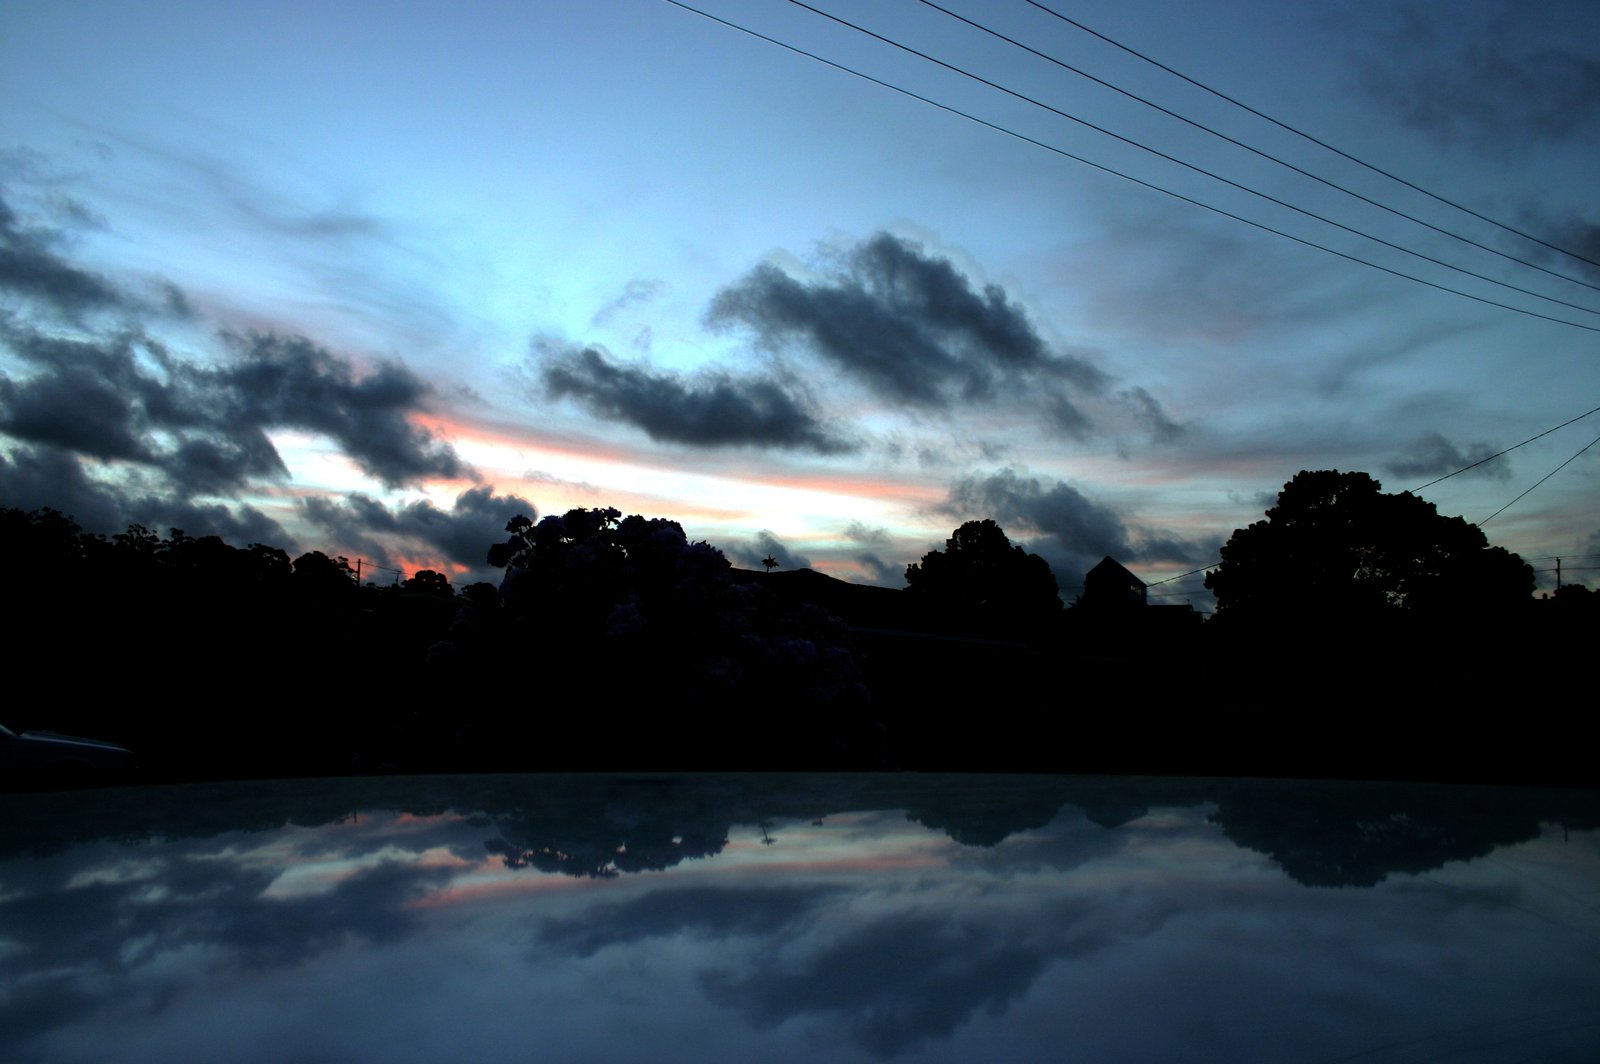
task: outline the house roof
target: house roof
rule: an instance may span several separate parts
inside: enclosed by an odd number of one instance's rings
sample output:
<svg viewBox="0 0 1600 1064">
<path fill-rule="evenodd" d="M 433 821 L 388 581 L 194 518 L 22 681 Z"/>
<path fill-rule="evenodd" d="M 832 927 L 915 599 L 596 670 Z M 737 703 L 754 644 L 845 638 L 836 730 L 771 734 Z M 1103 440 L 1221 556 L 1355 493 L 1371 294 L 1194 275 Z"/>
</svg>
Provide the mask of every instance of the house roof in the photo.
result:
<svg viewBox="0 0 1600 1064">
<path fill-rule="evenodd" d="M 1096 582 L 1114 578 L 1120 582 L 1124 582 L 1141 589 L 1146 588 L 1147 584 L 1123 566 L 1108 554 L 1086 574 L 1086 582 L 1092 580 Z"/>
</svg>

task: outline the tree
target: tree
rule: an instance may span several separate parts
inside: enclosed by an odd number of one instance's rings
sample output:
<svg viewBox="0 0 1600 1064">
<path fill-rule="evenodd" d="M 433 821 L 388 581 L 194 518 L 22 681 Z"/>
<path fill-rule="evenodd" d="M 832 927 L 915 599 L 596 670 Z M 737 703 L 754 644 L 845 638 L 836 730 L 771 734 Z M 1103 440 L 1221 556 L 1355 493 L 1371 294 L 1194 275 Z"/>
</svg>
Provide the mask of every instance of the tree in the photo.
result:
<svg viewBox="0 0 1600 1064">
<path fill-rule="evenodd" d="M 679 522 L 603 509 L 575 509 L 534 522 L 521 514 L 507 524 L 508 539 L 489 548 L 488 562 L 507 571 L 499 592 L 505 618 L 520 654 L 546 661 L 543 682 L 585 688 L 603 676 L 615 702 L 647 701 L 666 691 L 684 705 L 724 707 L 785 704 L 842 705 L 861 701 L 865 696 L 842 624 L 814 606 L 790 607 L 767 588 L 746 586 L 732 578 L 732 567 L 722 552 L 704 542 L 689 542 Z"/>
<path fill-rule="evenodd" d="M 1303 471 L 1287 483 L 1264 519 L 1236 531 L 1221 551 L 1222 564 L 1206 576 L 1205 585 L 1217 595 L 1217 616 L 1261 622 L 1292 618 L 1321 618 L 1331 622 L 1408 616 L 1438 619 L 1505 611 L 1530 602 L 1534 582 L 1532 570 L 1516 555 L 1489 545 L 1483 531 L 1459 517 L 1441 516 L 1433 504 L 1411 494 L 1383 494 L 1380 483 L 1363 472 Z"/>
<path fill-rule="evenodd" d="M 402 586 L 409 591 L 424 593 L 447 598 L 454 594 L 447 575 L 431 569 L 421 569 L 410 578 L 404 581 Z"/>
<path fill-rule="evenodd" d="M 991 519 L 966 522 L 954 531 L 942 551 L 934 549 L 906 568 L 907 595 L 964 624 L 983 627 L 1024 628 L 1060 614 L 1062 607 L 1055 577 L 1045 559 L 1013 545 L 999 525 Z"/>
<path fill-rule="evenodd" d="M 769 573 L 780 564 L 773 555 L 769 554 L 760 562 Z"/>
</svg>

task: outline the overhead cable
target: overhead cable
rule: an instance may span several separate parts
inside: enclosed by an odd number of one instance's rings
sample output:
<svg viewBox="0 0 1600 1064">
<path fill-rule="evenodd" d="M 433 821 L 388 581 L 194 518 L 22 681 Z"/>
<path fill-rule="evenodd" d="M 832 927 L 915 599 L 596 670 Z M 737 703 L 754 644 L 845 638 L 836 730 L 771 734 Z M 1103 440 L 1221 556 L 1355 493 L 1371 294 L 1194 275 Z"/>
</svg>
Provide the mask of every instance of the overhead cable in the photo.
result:
<svg viewBox="0 0 1600 1064">
<path fill-rule="evenodd" d="M 1164 160 L 1286 209 L 1397 251 L 1488 283 L 1586 313 L 1600 315 L 1600 311 L 1487 276 L 1361 230 L 1258 190 L 1111 130 L 929 54 L 800 0 L 788 0 L 791 4 L 929 62 Z"/>
<path fill-rule="evenodd" d="M 1101 86 L 1244 150 L 1369 205 L 1463 243 L 1549 275 L 1600 292 L 1600 285 L 1549 268 L 1493 247 L 1379 201 L 1249 144 L 1048 54 L 930 0 L 919 0 L 925 5 L 963 23 Z"/>
<path fill-rule="evenodd" d="M 701 17 L 969 121 L 1121 179 L 1302 245 L 1437 290 L 1526 316 L 1600 334 L 1600 327 L 1572 321 L 1494 300 L 1406 273 L 1318 243 L 1228 211 L 1089 159 L 918 93 L 732 21 L 699 9 L 681 0 L 664 0 L 669 4 Z"/>
<path fill-rule="evenodd" d="M 1599 268 L 1600 262 L 1547 241 L 1537 236 L 1486 215 L 1414 183 L 1376 165 L 1365 161 L 1339 148 L 1217 90 L 1099 32 L 1035 0 L 1026 0 L 1034 7 L 1249 113 L 1354 163 L 1430 198 L 1512 234 L 1568 257 Z"/>
<path fill-rule="evenodd" d="M 1433 485 L 1487 463 L 1508 453 L 1557 431 L 1600 411 L 1600 407 L 1596 407 L 1565 422 L 1498 452 L 1410 490 L 1413 494 Z"/>
<path fill-rule="evenodd" d="M 1600 435 L 1591 441 L 1516 497 L 1477 524 L 1480 528 L 1530 493 L 1596 444 L 1600 442 Z"/>
</svg>

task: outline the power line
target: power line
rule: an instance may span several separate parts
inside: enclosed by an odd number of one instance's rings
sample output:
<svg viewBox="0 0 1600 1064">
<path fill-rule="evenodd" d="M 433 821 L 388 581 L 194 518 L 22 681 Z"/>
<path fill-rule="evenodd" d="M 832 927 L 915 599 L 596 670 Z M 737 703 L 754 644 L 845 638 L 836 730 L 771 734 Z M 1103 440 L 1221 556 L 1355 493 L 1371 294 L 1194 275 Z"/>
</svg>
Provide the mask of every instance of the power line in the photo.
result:
<svg viewBox="0 0 1600 1064">
<path fill-rule="evenodd" d="M 1572 462 L 1591 447 L 1600 442 L 1600 435 L 1591 441 L 1523 492 L 1482 521 L 1477 523 L 1480 528 L 1530 493 Z"/>
<path fill-rule="evenodd" d="M 1197 569 L 1158 581 L 1147 584 L 1146 587 L 1153 587 L 1183 579 L 1198 574 L 1204 573 L 1211 568 L 1213 568 L 1220 564 L 1220 560 Z"/>
<path fill-rule="evenodd" d="M 1219 91 L 1050 8 L 1036 0 L 1026 0 L 1034 7 L 1249 113 L 1352 162 L 1428 197 L 1505 231 L 1578 261 L 1600 268 L 1600 262 L 1564 248 L 1442 196 L 1380 167 L 1359 158 L 1320 139 Z"/>
<path fill-rule="evenodd" d="M 1410 490 L 1411 494 L 1484 464 L 1579 421 L 1600 411 L 1600 405 L 1573 418 L 1492 455 Z M 1596 438 L 1532 486 L 1478 524 L 1480 527 L 1520 500 L 1591 447 L 1600 442 L 1600 437 Z M 1204 572 L 1220 563 L 1216 562 L 1204 567 L 1148 584 L 1147 588 L 1177 581 Z M 1561 557 L 1585 557 L 1574 554 Z"/>
<path fill-rule="evenodd" d="M 1278 206 L 1397 251 L 1488 283 L 1586 313 L 1600 315 L 1600 310 L 1595 310 L 1507 282 L 1498 280 L 1350 226 L 1228 178 L 1072 114 L 994 81 L 811 5 L 803 0 L 788 0 L 791 4 L 929 62 L 1140 150 Z"/>
<path fill-rule="evenodd" d="M 957 108 L 937 101 L 895 84 L 729 20 L 694 7 L 682 0 L 664 0 L 669 4 L 701 17 L 951 114 L 1107 174 L 1313 249 L 1431 288 L 1514 313 L 1599 334 L 1600 327 L 1571 321 L 1494 300 L 1409 274 L 1318 243 L 1242 216 L 1091 160 Z"/>
<path fill-rule="evenodd" d="M 1238 139 L 1088 72 L 929 0 L 920 0 L 924 5 L 1084 78 L 1222 140 L 1369 205 L 1463 243 L 1555 277 L 1600 292 L 1600 286 L 1577 277 L 1571 276 L 1508 253 L 1374 199 Z"/>
<path fill-rule="evenodd" d="M 1512 451 L 1570 425 L 1600 411 L 1600 407 L 1596 407 L 1565 422 L 1494 454 L 1437 478 L 1411 490 L 1413 494 L 1433 485 L 1487 463 Z"/>
</svg>

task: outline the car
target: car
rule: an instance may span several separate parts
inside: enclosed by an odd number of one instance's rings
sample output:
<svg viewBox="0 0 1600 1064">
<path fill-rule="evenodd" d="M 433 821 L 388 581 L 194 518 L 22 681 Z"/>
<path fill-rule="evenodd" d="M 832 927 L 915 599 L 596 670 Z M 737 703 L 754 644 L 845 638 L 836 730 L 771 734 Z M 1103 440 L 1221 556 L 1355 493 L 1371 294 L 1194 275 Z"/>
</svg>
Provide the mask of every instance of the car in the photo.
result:
<svg viewBox="0 0 1600 1064">
<path fill-rule="evenodd" d="M 0 723 L 0 789 L 14 789 L 112 782 L 120 782 L 132 772 L 135 766 L 134 753 L 127 748 L 108 741 L 65 735 L 48 731 L 27 730 L 17 733 Z"/>
</svg>

